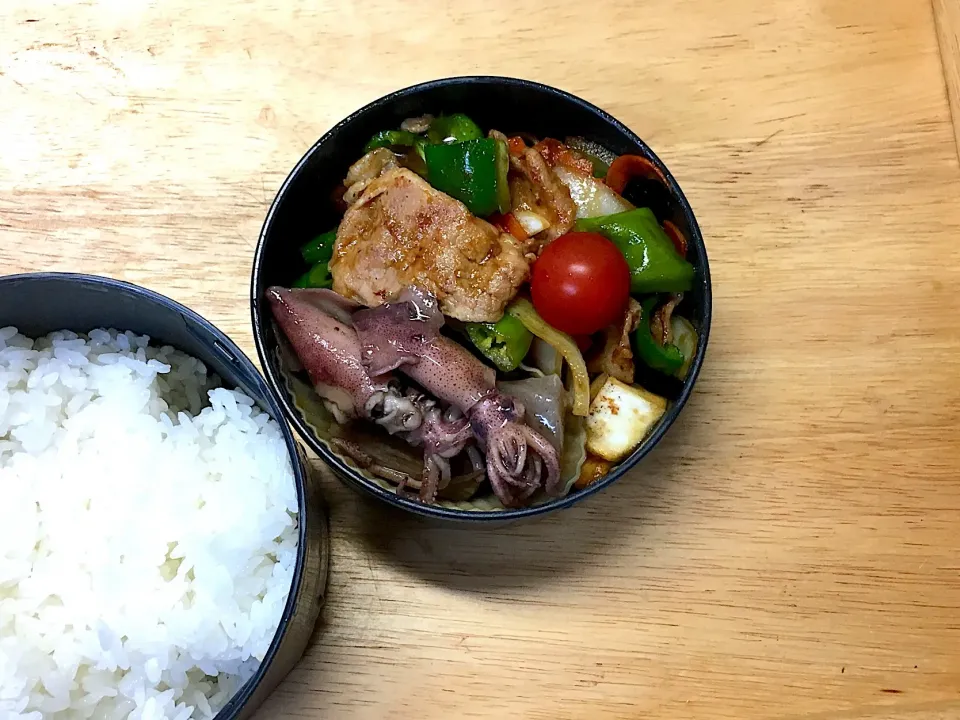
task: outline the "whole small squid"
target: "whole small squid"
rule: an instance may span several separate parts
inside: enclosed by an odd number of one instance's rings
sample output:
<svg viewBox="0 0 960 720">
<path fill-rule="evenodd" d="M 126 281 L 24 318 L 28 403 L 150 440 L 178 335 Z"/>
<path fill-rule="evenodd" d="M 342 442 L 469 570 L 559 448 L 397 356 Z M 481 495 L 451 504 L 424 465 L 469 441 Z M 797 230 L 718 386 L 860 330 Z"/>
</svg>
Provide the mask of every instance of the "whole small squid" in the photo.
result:
<svg viewBox="0 0 960 720">
<path fill-rule="evenodd" d="M 524 408 L 518 400 L 497 390 L 495 371 L 484 364 L 459 344 L 438 332 L 444 321 L 434 297 L 416 288 L 408 288 L 397 300 L 372 309 L 358 310 L 353 315 L 353 324 L 362 345 L 362 361 L 373 377 L 398 370 L 437 397 L 460 409 L 467 417 L 478 443 L 485 451 L 487 474 L 494 492 L 505 507 L 518 507 L 540 489 L 553 496 L 561 490 L 559 462 L 556 450 L 550 442 L 524 422 Z"/>
<path fill-rule="evenodd" d="M 465 450 L 477 470 L 484 467 L 493 491 L 505 507 L 520 507 L 542 488 L 549 496 L 560 492 L 558 453 L 552 444 L 524 422 L 523 404 L 497 389 L 495 372 L 457 343 L 439 333 L 444 321 L 435 297 L 411 287 L 395 301 L 367 310 L 329 290 L 288 290 L 272 287 L 267 293 L 276 320 L 318 391 L 340 423 L 358 417 L 378 424 L 388 432 L 424 448 L 424 468 L 419 498 L 430 503 L 450 480 L 450 460 Z M 393 371 L 402 373 L 448 406 L 444 412 L 433 398 L 408 388 L 404 390 Z M 485 457 L 481 459 L 473 441 L 483 450 Z"/>
<path fill-rule="evenodd" d="M 424 475 L 421 481 L 419 497 L 425 502 L 434 502 L 439 488 L 450 481 L 450 459 L 464 451 L 473 440 L 473 434 L 469 423 L 459 410 L 450 407 L 444 412 L 433 399 L 411 389 L 404 390 L 391 372 L 369 374 L 361 360 L 361 346 L 356 332 L 351 325 L 351 314 L 358 306 L 329 290 L 294 290 L 271 288 L 266 292 L 274 317 L 309 376 L 317 392 L 340 424 L 358 417 L 381 426 L 388 432 L 424 449 Z M 468 450 L 475 468 L 483 466 L 474 448 Z M 400 476 L 398 492 L 402 494 L 406 481 Z M 364 461 L 362 455 L 351 452 L 360 463 Z M 342 443 L 341 448 L 349 451 L 350 445 Z"/>
</svg>

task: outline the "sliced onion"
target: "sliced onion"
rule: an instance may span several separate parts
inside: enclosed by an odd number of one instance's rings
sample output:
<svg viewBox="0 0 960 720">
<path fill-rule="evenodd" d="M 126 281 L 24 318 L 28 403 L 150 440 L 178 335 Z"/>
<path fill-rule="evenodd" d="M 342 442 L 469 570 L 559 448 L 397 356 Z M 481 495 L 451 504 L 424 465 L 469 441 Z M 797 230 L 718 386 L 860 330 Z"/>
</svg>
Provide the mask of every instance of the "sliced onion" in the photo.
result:
<svg viewBox="0 0 960 720">
<path fill-rule="evenodd" d="M 566 419 L 563 449 L 560 460 L 561 468 L 561 483 L 563 487 L 563 496 L 567 495 L 578 480 L 587 457 L 586 444 L 586 424 L 583 418 L 571 415 Z"/>
<path fill-rule="evenodd" d="M 609 376 L 605 373 L 601 373 L 594 378 L 590 386 L 590 392 L 591 402 L 598 395 L 603 386 L 606 382 Z"/>
<path fill-rule="evenodd" d="M 585 417 L 589 414 L 590 396 L 589 377 L 584 359 L 572 337 L 550 326 L 536 311 L 532 303 L 527 298 L 517 298 L 508 308 L 508 312 L 520 320 L 532 334 L 544 340 L 555 348 L 563 357 L 569 367 L 572 380 L 571 384 L 572 410 L 574 414 Z"/>
<path fill-rule="evenodd" d="M 585 176 L 574 172 L 564 167 L 559 166 L 553 169 L 557 177 L 568 189 L 572 199 L 577 208 L 577 218 L 597 217 L 631 210 L 635 207 L 601 181 L 591 176 Z"/>
<path fill-rule="evenodd" d="M 672 295 L 669 300 L 655 310 L 651 317 L 651 333 L 658 344 L 665 345 L 672 342 L 672 331 L 671 318 L 676 307 L 682 300 L 683 295 L 681 293 Z"/>
<path fill-rule="evenodd" d="M 550 225 L 546 218 L 534 212 L 527 210 L 516 210 L 512 213 L 520 225 L 530 238 L 536 235 L 549 227 Z"/>
<path fill-rule="evenodd" d="M 688 319 L 675 315 L 670 320 L 672 335 L 672 342 L 680 349 L 684 356 L 684 363 L 676 374 L 681 380 L 686 378 L 697 350 L 699 340 L 697 332 Z"/>
</svg>

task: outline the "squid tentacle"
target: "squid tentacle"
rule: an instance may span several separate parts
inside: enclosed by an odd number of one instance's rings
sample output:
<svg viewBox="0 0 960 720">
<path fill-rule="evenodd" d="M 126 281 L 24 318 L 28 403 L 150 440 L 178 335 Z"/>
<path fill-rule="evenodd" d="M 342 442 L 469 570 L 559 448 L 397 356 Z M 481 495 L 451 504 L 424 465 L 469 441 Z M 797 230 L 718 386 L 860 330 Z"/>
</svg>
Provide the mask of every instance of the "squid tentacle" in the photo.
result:
<svg viewBox="0 0 960 720">
<path fill-rule="evenodd" d="M 466 416 L 473 434 L 484 451 L 488 476 L 495 494 L 506 507 L 518 506 L 542 487 L 547 493 L 556 494 L 559 490 L 559 462 L 555 448 L 544 438 L 523 422 L 523 406 L 513 398 L 498 391 L 495 384 L 495 373 L 460 345 L 439 333 L 436 316 L 421 309 L 433 307 L 431 297 L 412 287 L 397 301 L 354 313 L 353 321 L 362 345 L 362 359 L 368 369 L 395 369 L 409 377 L 437 397 L 460 409 Z"/>
<path fill-rule="evenodd" d="M 433 399 L 412 389 L 404 390 L 391 372 L 371 374 L 361 360 L 361 345 L 350 320 L 350 312 L 356 308 L 330 291 L 271 289 L 267 293 L 275 319 L 325 402 L 340 421 L 358 417 L 371 421 L 415 446 L 422 446 L 424 451 L 424 471 L 419 483 L 408 475 L 380 465 L 353 442 L 334 440 L 339 450 L 354 459 L 357 464 L 375 474 L 398 484 L 397 493 L 403 495 L 407 486 L 419 486 L 421 500 L 433 503 L 439 490 L 449 484 L 451 478 L 450 459 L 460 454 L 473 439 L 469 422 L 458 409 L 441 410 Z M 420 317 L 436 324 L 438 319 L 429 306 L 419 307 Z"/>
</svg>

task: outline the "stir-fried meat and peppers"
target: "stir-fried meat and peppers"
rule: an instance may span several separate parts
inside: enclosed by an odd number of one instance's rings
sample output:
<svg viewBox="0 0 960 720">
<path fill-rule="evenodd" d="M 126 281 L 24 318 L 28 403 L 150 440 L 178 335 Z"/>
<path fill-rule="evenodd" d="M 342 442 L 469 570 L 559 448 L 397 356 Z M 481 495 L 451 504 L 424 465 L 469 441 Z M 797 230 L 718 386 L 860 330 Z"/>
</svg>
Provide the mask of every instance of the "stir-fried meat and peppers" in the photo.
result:
<svg viewBox="0 0 960 720">
<path fill-rule="evenodd" d="M 581 138 L 539 140 L 482 131 L 467 115 L 456 115 L 412 118 L 373 137 L 344 180 L 345 211 L 338 227 L 315 238 L 300 250 L 307 268 L 293 289 L 272 288 L 267 292 L 276 321 L 327 407 L 339 422 L 369 422 L 423 450 L 423 471 L 419 478 L 381 466 L 348 441 L 336 445 L 362 466 L 431 504 L 439 498 L 464 499 L 492 491 L 504 507 L 518 507 L 590 485 L 631 453 L 663 415 L 668 401 L 635 384 L 638 367 L 683 380 L 696 353 L 699 337 L 693 323 L 673 311 L 695 279 L 682 232 L 668 221 L 661 224 L 651 209 L 632 205 L 621 195 L 632 178 L 663 180 L 655 166 L 641 156 L 617 156 Z M 470 490 L 456 474 L 458 468 L 467 468 Z"/>
</svg>

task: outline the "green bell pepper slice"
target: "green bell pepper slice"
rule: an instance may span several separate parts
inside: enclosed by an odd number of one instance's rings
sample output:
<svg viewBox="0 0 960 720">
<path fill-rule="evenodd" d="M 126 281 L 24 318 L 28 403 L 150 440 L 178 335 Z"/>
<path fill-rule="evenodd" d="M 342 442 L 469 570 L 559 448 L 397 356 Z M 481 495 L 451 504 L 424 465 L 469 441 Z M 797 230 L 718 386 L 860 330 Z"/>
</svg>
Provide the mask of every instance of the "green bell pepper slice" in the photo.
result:
<svg viewBox="0 0 960 720">
<path fill-rule="evenodd" d="M 673 344 L 680 349 L 684 357 L 684 362 L 680 369 L 675 373 L 678 378 L 682 380 L 686 378 L 696 353 L 699 342 L 699 336 L 692 323 L 685 318 L 673 314 L 671 321 L 671 328 L 673 339 Z"/>
<path fill-rule="evenodd" d="M 518 318 L 506 313 L 497 323 L 466 323 L 467 335 L 476 348 L 501 371 L 508 372 L 516 369 L 530 350 L 533 338 L 532 334 Z"/>
<path fill-rule="evenodd" d="M 676 375 L 684 365 L 685 359 L 684 355 L 678 347 L 672 344 L 661 345 L 656 342 L 651 333 L 651 318 L 658 301 L 656 296 L 646 299 L 641 305 L 641 315 L 639 323 L 634 335 L 634 345 L 638 358 L 648 366 L 669 375 Z"/>
<path fill-rule="evenodd" d="M 337 230 L 335 229 L 317 236 L 312 240 L 301 247 L 300 252 L 305 262 L 310 265 L 314 265 L 321 262 L 327 262 L 331 259 L 337 234 Z"/>
<path fill-rule="evenodd" d="M 620 249 L 628 263 L 631 275 L 631 291 L 635 294 L 666 292 L 684 292 L 691 289 L 695 272 L 694 267 L 678 254 L 672 242 L 660 225 L 650 208 L 637 208 L 629 211 L 593 218 L 583 218 L 576 221 L 575 230 L 598 232 L 612 241 Z"/>
<path fill-rule="evenodd" d="M 332 278 L 330 274 L 327 260 L 314 265 L 310 270 L 305 273 L 294 283 L 293 287 L 298 289 L 307 288 L 332 288 Z"/>
<path fill-rule="evenodd" d="M 426 137 L 418 136 L 413 144 L 413 148 L 416 152 L 420 159 L 425 162 L 425 149 L 429 142 Z"/>
<path fill-rule="evenodd" d="M 383 147 L 408 147 L 413 146 L 419 137 L 413 133 L 402 130 L 384 130 L 375 134 L 367 143 L 364 147 L 364 153 Z"/>
<path fill-rule="evenodd" d="M 437 117 L 433 120 L 427 132 L 427 136 L 432 143 L 443 143 L 447 144 L 468 141 L 483 138 L 485 134 L 474 121 L 462 113 Z"/>
<path fill-rule="evenodd" d="M 448 144 L 432 144 L 424 146 L 424 156 L 427 168 L 427 179 L 434 188 L 463 202 L 472 213 L 480 217 L 488 216 L 496 212 L 505 213 L 510 211 L 510 192 L 507 180 L 509 165 L 509 152 L 505 142 L 492 138 L 479 138 L 473 140 Z"/>
</svg>

